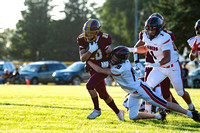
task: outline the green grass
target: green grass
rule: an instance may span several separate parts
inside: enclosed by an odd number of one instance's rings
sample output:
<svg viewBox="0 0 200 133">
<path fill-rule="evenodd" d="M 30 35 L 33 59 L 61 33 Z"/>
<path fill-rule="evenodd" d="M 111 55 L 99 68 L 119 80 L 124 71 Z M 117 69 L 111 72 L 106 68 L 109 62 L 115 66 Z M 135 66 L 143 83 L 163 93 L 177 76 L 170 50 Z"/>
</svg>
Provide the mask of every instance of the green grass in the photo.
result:
<svg viewBox="0 0 200 133">
<path fill-rule="evenodd" d="M 92 112 L 93 106 L 90 97 L 84 85 L 80 86 L 72 86 L 68 85 L 64 86 L 46 85 L 40 85 L 36 86 L 28 85 L 0 85 L 0 132 L 60 132 L 95 132 L 129 132 L 146 133 L 144 132 L 163 133 L 185 132 L 189 133 L 200 132 L 200 123 L 197 123 L 191 119 L 186 116 L 175 113 L 170 113 L 167 117 L 167 121 L 164 122 L 152 119 L 153 120 L 143 120 L 135 121 L 129 120 L 127 111 L 125 115 L 126 122 L 119 121 L 117 117 L 111 109 L 105 104 L 103 100 L 100 100 L 100 106 L 102 110 L 102 115 L 94 120 L 90 120 L 86 119 L 87 115 Z M 125 110 L 122 105 L 124 99 L 126 94 L 120 87 L 107 87 L 107 89 L 110 94 L 114 99 L 118 107 Z M 195 105 L 197 110 L 200 110 L 200 106 L 199 102 L 200 96 L 200 89 L 186 89 L 190 94 Z M 187 106 L 181 98 L 175 92 L 173 88 L 172 90 L 173 94 L 182 107 L 187 108 Z"/>
</svg>

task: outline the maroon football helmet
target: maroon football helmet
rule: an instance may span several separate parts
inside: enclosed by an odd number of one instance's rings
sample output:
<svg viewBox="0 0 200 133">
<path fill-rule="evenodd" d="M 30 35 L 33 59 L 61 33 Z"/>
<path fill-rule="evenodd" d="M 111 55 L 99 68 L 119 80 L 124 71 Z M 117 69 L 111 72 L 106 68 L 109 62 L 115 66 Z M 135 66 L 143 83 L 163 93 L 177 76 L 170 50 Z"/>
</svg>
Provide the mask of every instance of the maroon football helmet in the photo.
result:
<svg viewBox="0 0 200 133">
<path fill-rule="evenodd" d="M 90 19 L 84 24 L 83 29 L 84 39 L 88 42 L 93 42 L 97 40 L 97 37 L 100 31 L 100 26 L 101 28 L 99 21 L 95 19 Z"/>
</svg>

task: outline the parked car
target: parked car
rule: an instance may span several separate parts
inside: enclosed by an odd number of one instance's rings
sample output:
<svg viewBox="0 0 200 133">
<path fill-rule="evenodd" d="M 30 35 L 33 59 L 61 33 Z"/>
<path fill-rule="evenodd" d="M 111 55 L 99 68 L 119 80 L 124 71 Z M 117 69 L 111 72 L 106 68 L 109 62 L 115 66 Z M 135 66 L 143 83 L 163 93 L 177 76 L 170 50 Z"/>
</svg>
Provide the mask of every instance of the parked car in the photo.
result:
<svg viewBox="0 0 200 133">
<path fill-rule="evenodd" d="M 85 63 L 83 62 L 80 61 L 76 62 L 72 64 L 66 69 L 62 70 L 58 70 L 53 73 L 53 76 L 52 74 L 55 84 L 69 84 L 71 83 L 73 85 L 80 85 L 82 81 L 83 82 L 86 82 L 89 78 L 90 77 L 89 73 L 85 71 L 85 67 L 84 69 Z"/>
<path fill-rule="evenodd" d="M 200 88 L 200 67 L 198 68 L 197 68 L 189 73 L 188 78 L 188 86 L 192 88 Z"/>
<path fill-rule="evenodd" d="M 19 71 L 20 77 L 20 79 L 24 82 L 22 83 L 26 83 L 26 80 L 30 81 L 30 84 L 36 84 L 34 85 L 41 83 L 46 84 L 54 81 L 52 76 L 53 72 L 57 70 L 66 69 L 67 67 L 68 66 L 62 63 L 63 62 L 55 61 L 39 61 L 37 62 L 33 62 L 26 65 Z"/>
<path fill-rule="evenodd" d="M 9 73 L 13 73 L 15 70 L 16 69 L 14 64 L 11 62 L 4 61 L 0 61 L 0 74 L 1 76 L 4 72 L 4 69 L 7 69 Z"/>
</svg>

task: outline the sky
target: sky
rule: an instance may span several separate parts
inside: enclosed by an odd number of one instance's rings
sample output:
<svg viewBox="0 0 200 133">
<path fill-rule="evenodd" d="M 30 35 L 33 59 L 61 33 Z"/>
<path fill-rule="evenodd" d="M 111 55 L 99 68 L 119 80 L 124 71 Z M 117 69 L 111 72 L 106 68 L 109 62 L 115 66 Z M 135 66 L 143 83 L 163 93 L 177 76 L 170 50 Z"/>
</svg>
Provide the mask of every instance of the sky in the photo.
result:
<svg viewBox="0 0 200 133">
<path fill-rule="evenodd" d="M 18 20 L 22 18 L 21 15 L 21 11 L 26 9 L 25 5 L 24 7 L 24 1 L 26 0 L 0 0 L 0 29 L 5 29 L 9 28 L 11 29 L 15 29 L 15 26 L 18 21 Z M 52 19 L 59 19 L 65 17 L 58 11 L 60 11 L 64 8 L 63 3 L 64 2 L 68 1 L 66 0 L 54 0 L 50 3 L 53 5 L 58 5 L 58 6 L 54 8 L 53 12 L 50 14 L 53 15 Z M 95 2 L 99 5 L 98 6 L 104 5 L 102 4 L 106 1 L 104 0 L 87 0 L 90 2 L 88 3 Z"/>
</svg>

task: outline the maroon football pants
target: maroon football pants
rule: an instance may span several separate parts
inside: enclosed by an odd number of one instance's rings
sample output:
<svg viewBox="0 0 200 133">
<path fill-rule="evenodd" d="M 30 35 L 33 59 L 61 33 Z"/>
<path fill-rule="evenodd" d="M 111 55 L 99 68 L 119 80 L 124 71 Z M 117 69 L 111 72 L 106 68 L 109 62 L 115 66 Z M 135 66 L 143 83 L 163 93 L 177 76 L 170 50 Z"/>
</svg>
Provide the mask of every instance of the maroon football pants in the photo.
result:
<svg viewBox="0 0 200 133">
<path fill-rule="evenodd" d="M 88 81 L 86 85 L 86 87 L 88 90 L 92 90 L 95 89 L 98 93 L 100 98 L 102 99 L 106 99 L 106 98 L 108 95 L 106 88 L 105 82 L 104 80 L 108 75 L 103 74 L 92 71 L 90 71 L 90 76 L 91 76 Z"/>
</svg>

